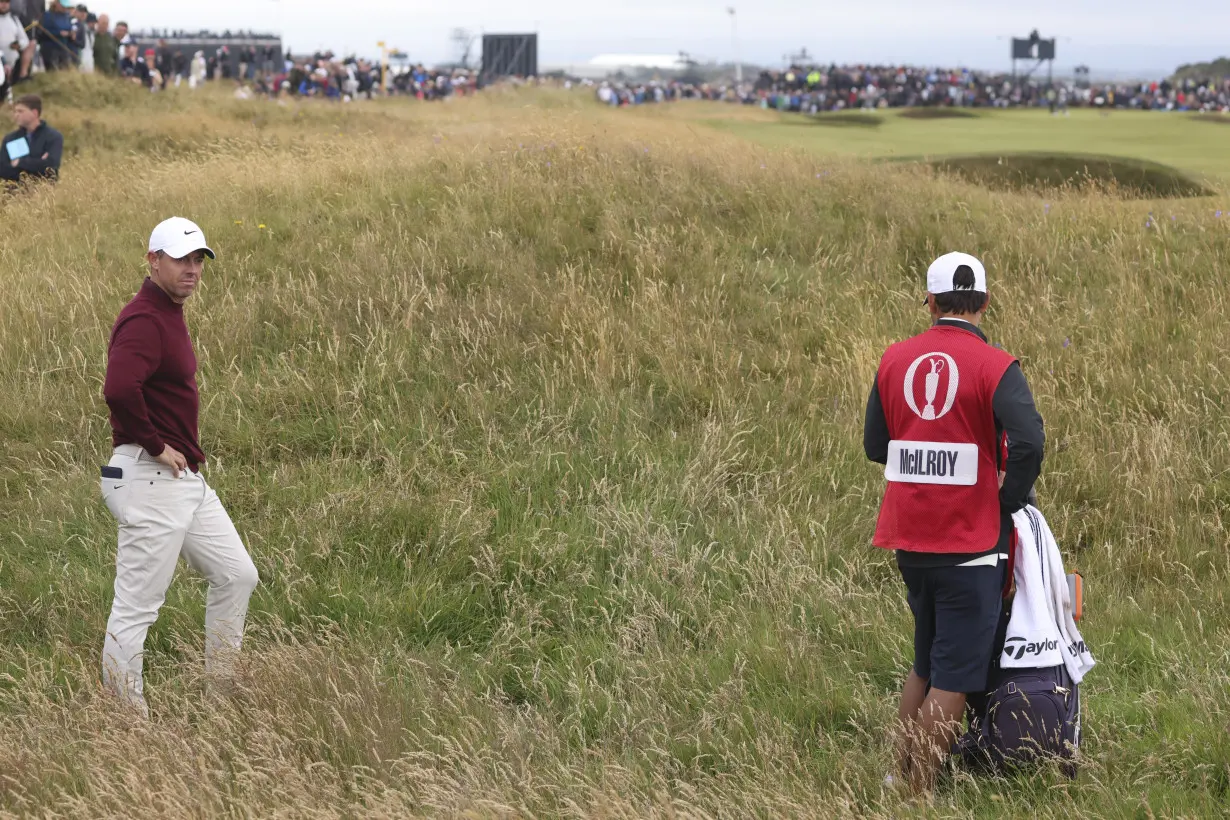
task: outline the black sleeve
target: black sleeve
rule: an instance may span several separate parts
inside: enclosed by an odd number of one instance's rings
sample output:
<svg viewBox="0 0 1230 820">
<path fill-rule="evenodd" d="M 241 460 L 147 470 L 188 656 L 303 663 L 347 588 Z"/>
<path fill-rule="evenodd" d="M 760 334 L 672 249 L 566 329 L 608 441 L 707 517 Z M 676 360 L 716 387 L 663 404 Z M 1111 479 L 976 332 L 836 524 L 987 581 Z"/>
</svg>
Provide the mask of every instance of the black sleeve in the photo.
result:
<svg viewBox="0 0 1230 820">
<path fill-rule="evenodd" d="M 1042 419 L 1035 406 L 1031 391 L 1018 364 L 1013 363 L 1005 372 L 993 396 L 993 411 L 997 421 L 1008 437 L 1008 455 L 1004 467 L 1006 477 L 1000 492 L 1001 507 L 1009 513 L 1014 513 L 1023 507 L 1040 473 L 1043 458 L 1045 439 Z"/>
<path fill-rule="evenodd" d="M 864 448 L 866 456 L 870 461 L 882 464 L 887 464 L 888 448 L 891 439 L 878 390 L 878 373 L 876 379 L 873 383 L 866 407 L 864 437 Z"/>
<path fill-rule="evenodd" d="M 63 136 L 57 131 L 52 130 L 47 134 L 45 139 L 36 147 L 31 145 L 31 153 L 19 161 L 19 169 L 40 176 L 57 174 L 63 153 Z M 48 154 L 45 159 L 42 154 Z"/>
<path fill-rule="evenodd" d="M 64 145 L 62 133 L 57 130 L 51 133 L 47 152 L 46 166 L 43 170 L 44 175 L 58 174 L 62 159 Z"/>
</svg>

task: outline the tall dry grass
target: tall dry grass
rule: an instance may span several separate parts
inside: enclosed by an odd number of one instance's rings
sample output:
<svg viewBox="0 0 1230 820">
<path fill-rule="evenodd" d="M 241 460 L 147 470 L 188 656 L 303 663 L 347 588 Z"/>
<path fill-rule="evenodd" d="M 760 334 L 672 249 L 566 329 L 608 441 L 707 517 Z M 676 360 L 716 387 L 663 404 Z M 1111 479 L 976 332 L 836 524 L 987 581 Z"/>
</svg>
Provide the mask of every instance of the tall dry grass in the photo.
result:
<svg viewBox="0 0 1230 820">
<path fill-rule="evenodd" d="M 1224 323 L 1230 222 L 1213 215 L 1228 199 L 1148 204 L 1070 193 L 1046 198 L 991 193 L 917 172 L 758 149 L 677 118 L 596 111 L 576 98 L 500 93 L 456 104 L 330 107 L 174 97 L 89 109 L 81 86 L 48 107 L 77 140 L 60 185 L 0 205 L 0 545 L 0 814 L 40 816 L 901 816 L 1212 816 L 1225 812 L 1230 774 L 1230 623 L 1225 515 L 1230 499 Z M 883 346 L 925 326 L 917 301 L 929 258 L 956 247 L 982 255 L 992 275 L 991 335 L 1021 357 L 1048 426 L 1049 450 L 1039 495 L 1071 565 L 1085 573 L 1090 592 L 1084 632 L 1101 662 L 1086 684 L 1086 764 L 1075 785 L 1047 771 L 1006 780 L 954 779 L 924 808 L 882 792 L 896 688 L 910 661 L 909 618 L 891 559 L 868 546 L 882 480 L 860 451 L 863 402 Z M 211 473 L 263 576 L 250 615 L 247 682 L 233 701 L 207 699 L 199 678 L 203 585 L 179 577 L 147 645 L 152 722 L 136 725 L 100 696 L 95 669 L 113 574 L 114 527 L 97 495 L 96 469 L 109 447 L 101 384 L 110 322 L 142 280 L 142 247 L 151 225 L 171 212 L 197 219 L 220 254 L 187 311 L 201 361 L 202 433 Z"/>
</svg>

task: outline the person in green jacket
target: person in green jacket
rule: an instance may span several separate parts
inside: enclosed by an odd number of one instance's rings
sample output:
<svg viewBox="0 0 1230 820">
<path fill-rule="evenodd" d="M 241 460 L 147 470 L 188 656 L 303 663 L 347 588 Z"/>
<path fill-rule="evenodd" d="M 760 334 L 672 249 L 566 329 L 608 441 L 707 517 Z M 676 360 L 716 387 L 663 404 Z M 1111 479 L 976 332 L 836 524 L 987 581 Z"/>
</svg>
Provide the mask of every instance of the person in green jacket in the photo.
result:
<svg viewBox="0 0 1230 820">
<path fill-rule="evenodd" d="M 102 14 L 98 19 L 94 44 L 94 63 L 96 72 L 108 76 L 116 76 L 118 72 L 118 42 L 110 30 L 109 16 Z"/>
</svg>

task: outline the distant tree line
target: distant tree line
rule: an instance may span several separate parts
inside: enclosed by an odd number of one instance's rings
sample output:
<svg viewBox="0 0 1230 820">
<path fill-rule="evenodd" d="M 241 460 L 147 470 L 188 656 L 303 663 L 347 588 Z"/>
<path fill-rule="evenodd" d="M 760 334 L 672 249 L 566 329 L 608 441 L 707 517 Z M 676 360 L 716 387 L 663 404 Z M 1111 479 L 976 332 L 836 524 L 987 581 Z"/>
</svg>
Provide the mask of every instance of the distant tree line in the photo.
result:
<svg viewBox="0 0 1230 820">
<path fill-rule="evenodd" d="M 1176 82 L 1187 80 L 1198 81 L 1212 79 L 1220 79 L 1230 77 L 1230 57 L 1221 57 L 1213 61 L 1181 65 L 1176 71 L 1172 79 Z"/>
</svg>

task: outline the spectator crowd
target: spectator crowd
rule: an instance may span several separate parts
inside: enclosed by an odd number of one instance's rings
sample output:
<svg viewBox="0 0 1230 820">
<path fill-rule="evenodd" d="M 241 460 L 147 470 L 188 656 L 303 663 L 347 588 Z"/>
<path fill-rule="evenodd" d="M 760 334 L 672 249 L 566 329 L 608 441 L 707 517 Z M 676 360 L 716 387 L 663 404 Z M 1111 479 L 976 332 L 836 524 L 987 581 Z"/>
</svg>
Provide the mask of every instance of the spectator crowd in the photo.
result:
<svg viewBox="0 0 1230 820">
<path fill-rule="evenodd" d="M 266 96 L 286 96 L 317 97 L 347 101 L 358 98 L 370 98 L 380 93 L 413 97 L 420 100 L 437 100 L 474 93 L 478 87 L 476 73 L 462 68 L 430 69 L 420 65 L 388 69 L 387 79 L 381 65 L 365 59 L 350 57 L 339 60 L 331 51 L 298 58 L 288 53 L 279 70 L 270 75 L 257 76 L 252 87 L 237 91 L 241 96 L 250 93 Z"/>
<path fill-rule="evenodd" d="M 84 4 L 70 6 L 57 0 L 51 0 L 44 6 L 43 0 L 0 0 L 0 87 L 6 98 L 11 98 L 13 87 L 40 71 L 74 70 L 119 74 L 128 59 L 130 73 L 138 55 L 130 53 L 135 44 L 125 23 L 117 23 L 113 32 L 108 17 L 95 15 Z"/>
<path fill-rule="evenodd" d="M 1019 77 L 960 69 L 929 69 L 889 66 L 832 66 L 824 67 L 792 67 L 783 71 L 763 71 L 754 81 L 739 85 L 672 80 L 637 83 L 601 83 L 596 92 L 603 103 L 619 106 L 696 99 L 723 101 L 812 114 L 839 110 L 937 106 L 966 107 L 1047 107 L 1057 112 L 1072 106 L 1107 108 L 1230 112 L 1230 78 L 1130 83 L 1051 82 L 1030 77 Z"/>
<path fill-rule="evenodd" d="M 477 73 L 461 68 L 429 69 L 422 65 L 390 67 L 358 57 L 339 58 L 329 51 L 298 57 L 252 32 L 195 33 L 167 31 L 136 35 L 123 20 L 112 25 L 107 14 L 93 14 L 85 3 L 73 6 L 53 0 L 0 0 L 0 98 L 12 100 L 15 88 L 38 72 L 71 70 L 115 76 L 155 91 L 186 84 L 193 89 L 211 81 L 233 83 L 235 96 L 302 96 L 347 101 L 380 93 L 404 95 L 423 100 L 439 100 L 473 93 L 478 87 Z M 204 46 L 191 53 L 175 44 L 188 38 Z"/>
</svg>

